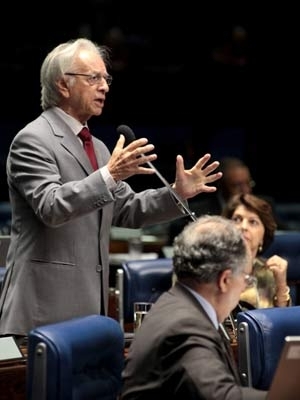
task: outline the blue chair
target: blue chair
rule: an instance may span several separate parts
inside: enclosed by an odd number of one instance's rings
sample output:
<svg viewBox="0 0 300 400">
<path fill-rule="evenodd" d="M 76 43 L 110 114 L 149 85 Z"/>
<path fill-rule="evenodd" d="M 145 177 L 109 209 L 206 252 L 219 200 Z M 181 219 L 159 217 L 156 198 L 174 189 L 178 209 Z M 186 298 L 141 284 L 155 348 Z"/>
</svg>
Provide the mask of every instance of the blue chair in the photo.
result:
<svg viewBox="0 0 300 400">
<path fill-rule="evenodd" d="M 0 204 L 0 233 L 3 235 L 8 235 L 10 234 L 11 226 L 11 207 L 10 202 L 6 201 L 1 201 Z"/>
<path fill-rule="evenodd" d="M 6 259 L 10 242 L 10 235 L 0 235 L 0 295 L 1 293 L 2 287 L 6 271 Z"/>
<path fill-rule="evenodd" d="M 1 295 L 3 280 L 4 282 L 4 278 L 6 271 L 6 267 L 0 267 L 0 293 Z"/>
<path fill-rule="evenodd" d="M 281 231 L 277 232 L 272 243 L 266 250 L 262 255 L 267 258 L 275 254 L 287 259 L 288 263 L 287 278 L 288 284 L 291 289 L 291 296 L 293 305 L 300 305 L 300 231 Z"/>
<path fill-rule="evenodd" d="M 157 258 L 159 259 L 143 260 L 135 260 L 124 262 L 121 267 L 117 271 L 116 287 L 118 300 L 118 307 L 119 321 L 122 327 L 127 323 L 133 323 L 133 302 L 155 302 L 157 299 L 163 292 L 168 290 L 172 285 L 173 264 L 171 258 Z"/>
<path fill-rule="evenodd" d="M 286 336 L 300 336 L 300 306 L 291 306 L 293 307 L 256 309 L 238 313 L 237 318 L 238 367 L 242 382 L 244 386 L 251 386 L 257 389 L 268 390 L 272 381 L 283 347 Z"/>
<path fill-rule="evenodd" d="M 121 374 L 124 363 L 124 334 L 118 322 L 112 318 L 100 315 L 91 315 L 70 320 L 38 327 L 30 331 L 28 339 L 27 386 L 27 400 L 116 400 L 120 394 L 121 386 Z"/>
</svg>

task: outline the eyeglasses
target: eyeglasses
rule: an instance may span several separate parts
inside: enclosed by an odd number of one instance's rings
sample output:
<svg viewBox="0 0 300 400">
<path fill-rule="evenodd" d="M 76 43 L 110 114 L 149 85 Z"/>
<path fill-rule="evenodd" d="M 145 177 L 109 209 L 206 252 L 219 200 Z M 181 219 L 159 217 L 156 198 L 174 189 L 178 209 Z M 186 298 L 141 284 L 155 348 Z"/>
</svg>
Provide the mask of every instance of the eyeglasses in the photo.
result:
<svg viewBox="0 0 300 400">
<path fill-rule="evenodd" d="M 247 274 L 244 272 L 243 271 L 245 283 L 247 288 L 252 288 L 250 287 L 256 286 L 257 282 L 257 278 L 253 275 L 249 274 Z"/>
<path fill-rule="evenodd" d="M 250 187 L 251 189 L 255 187 L 256 184 L 254 180 L 250 180 L 250 181 L 239 182 L 235 182 L 229 183 L 227 184 L 233 188 L 240 189 L 244 187 Z"/>
<path fill-rule="evenodd" d="M 113 78 L 110 74 L 103 75 L 100 73 L 90 74 L 80 73 L 76 73 L 66 72 L 68 73 L 64 73 L 64 75 L 75 76 L 82 76 L 87 77 L 87 81 L 91 86 L 95 85 L 99 85 L 102 81 L 103 78 L 106 82 L 108 86 L 110 86 L 112 82 Z"/>
</svg>

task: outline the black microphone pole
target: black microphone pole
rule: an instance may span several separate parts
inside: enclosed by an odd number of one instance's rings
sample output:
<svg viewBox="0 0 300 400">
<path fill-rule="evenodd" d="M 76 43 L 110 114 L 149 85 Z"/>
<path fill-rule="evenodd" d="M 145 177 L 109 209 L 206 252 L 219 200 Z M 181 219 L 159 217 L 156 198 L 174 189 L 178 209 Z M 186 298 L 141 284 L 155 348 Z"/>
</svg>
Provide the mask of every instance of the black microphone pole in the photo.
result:
<svg viewBox="0 0 300 400">
<path fill-rule="evenodd" d="M 194 212 L 191 211 L 180 197 L 174 190 L 168 182 L 160 173 L 154 165 L 149 161 L 145 163 L 152 169 L 153 169 L 158 177 L 173 196 L 176 200 L 178 203 L 179 207 L 183 213 L 184 214 L 189 217 L 194 221 L 197 219 Z M 128 144 L 135 140 L 135 135 L 131 128 L 126 125 L 121 125 L 117 127 L 117 132 L 124 135 Z"/>
</svg>

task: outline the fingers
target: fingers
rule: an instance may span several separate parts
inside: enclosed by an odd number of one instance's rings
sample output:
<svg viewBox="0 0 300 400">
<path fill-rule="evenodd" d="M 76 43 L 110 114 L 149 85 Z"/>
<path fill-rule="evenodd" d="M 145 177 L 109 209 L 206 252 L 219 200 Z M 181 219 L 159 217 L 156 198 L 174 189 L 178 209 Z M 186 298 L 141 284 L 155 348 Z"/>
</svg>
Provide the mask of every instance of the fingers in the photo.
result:
<svg viewBox="0 0 300 400">
<path fill-rule="evenodd" d="M 154 145 L 148 144 L 148 140 L 145 138 L 138 139 L 133 141 L 129 145 L 124 147 L 125 141 L 125 135 L 121 134 L 112 153 L 113 155 L 118 157 L 129 162 L 141 157 L 144 159 L 142 160 L 137 160 L 135 165 L 140 165 L 145 163 L 148 161 L 152 161 L 157 158 L 157 154 L 148 155 L 146 154 L 154 150 Z"/>
<path fill-rule="evenodd" d="M 143 156 L 148 153 L 154 150 L 154 145 L 152 144 L 148 144 L 148 139 L 144 138 L 140 138 L 140 139 L 135 140 L 123 149 L 127 153 L 129 153 L 128 157 L 135 158 L 137 158 Z"/>
<path fill-rule="evenodd" d="M 178 172 L 182 171 L 183 173 L 184 169 L 184 161 L 182 156 L 181 155 L 177 155 L 176 158 L 176 169 Z"/>
<path fill-rule="evenodd" d="M 202 159 L 205 157 L 203 157 L 195 164 L 195 168 L 200 169 L 202 170 L 203 174 L 207 176 L 208 175 L 210 174 L 218 168 L 220 164 L 218 161 L 215 161 L 206 166 L 204 165 L 209 161 L 209 157 L 206 161 Z M 222 173 L 220 172 L 219 173 L 222 177 Z"/>
<path fill-rule="evenodd" d="M 279 256 L 275 255 L 273 255 L 266 261 L 266 265 L 271 266 L 271 265 L 286 266 L 287 264 L 287 260 Z"/>
<path fill-rule="evenodd" d="M 202 169 L 207 162 L 211 159 L 211 154 L 207 153 L 199 159 L 196 163 L 195 166 L 196 168 L 200 168 Z M 215 161 L 214 163 L 218 163 L 217 167 L 219 164 L 219 162 Z"/>
<path fill-rule="evenodd" d="M 285 274 L 287 270 L 288 263 L 287 260 L 283 259 L 283 258 L 276 255 L 275 255 L 271 257 L 266 261 L 266 266 L 275 274 Z"/>
<path fill-rule="evenodd" d="M 203 172 L 207 175 L 214 171 L 219 167 L 219 163 L 218 161 L 214 161 L 203 169 Z"/>
<path fill-rule="evenodd" d="M 206 183 L 210 183 L 214 182 L 218 180 L 222 177 L 222 172 L 216 172 L 218 173 L 208 175 L 208 177 L 206 174 Z"/>
<path fill-rule="evenodd" d="M 117 142 L 107 166 L 111 175 L 116 181 L 124 179 L 137 174 L 145 174 L 147 175 L 155 173 L 155 171 L 149 167 L 147 168 L 144 164 L 153 161 L 157 159 L 157 154 L 146 154 L 153 151 L 154 147 L 152 144 L 148 144 L 148 140 L 144 138 L 138 139 L 132 142 L 127 146 L 124 147 L 125 141 L 125 137 L 121 134 Z"/>
<path fill-rule="evenodd" d="M 208 165 L 207 164 L 208 162 L 211 158 L 211 154 L 207 153 L 199 159 L 196 163 L 193 168 L 198 169 L 198 170 L 201 169 L 204 175 L 208 175 L 219 167 L 220 163 L 218 161 L 214 161 Z"/>
<path fill-rule="evenodd" d="M 208 162 L 211 157 L 211 154 L 209 153 L 204 154 L 202 157 L 201 156 L 198 160 L 196 164 L 196 165 L 200 163 L 203 165 Z"/>
<path fill-rule="evenodd" d="M 125 139 L 124 135 L 121 134 L 119 137 L 119 138 L 114 149 L 115 151 L 116 149 L 119 150 L 123 149 L 125 143 Z"/>
</svg>

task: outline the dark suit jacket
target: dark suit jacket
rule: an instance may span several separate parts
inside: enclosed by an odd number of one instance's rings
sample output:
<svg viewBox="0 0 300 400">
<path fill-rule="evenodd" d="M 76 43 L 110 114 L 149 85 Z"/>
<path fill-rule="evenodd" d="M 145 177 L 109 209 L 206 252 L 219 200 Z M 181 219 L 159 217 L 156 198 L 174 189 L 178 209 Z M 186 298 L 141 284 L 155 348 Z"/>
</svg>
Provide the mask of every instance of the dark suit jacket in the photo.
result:
<svg viewBox="0 0 300 400">
<path fill-rule="evenodd" d="M 11 334 L 26 335 L 33 327 L 96 313 L 107 312 L 108 306 L 109 278 L 109 245 L 111 225 L 130 228 L 136 228 L 165 221 L 182 215 L 176 203 L 166 188 L 135 193 L 125 181 L 119 181 L 113 193 L 107 188 L 99 171 L 93 171 L 82 146 L 68 125 L 50 108 L 22 129 L 15 137 L 11 145 L 7 163 L 7 172 L 12 214 L 11 244 L 8 252 L 7 265 L 8 270 L 5 278 L 0 301 L 0 334 Z M 110 157 L 108 149 L 102 141 L 93 138 L 99 168 L 106 165 Z"/>
<path fill-rule="evenodd" d="M 241 387 L 234 360 L 228 354 L 222 338 L 195 297 L 177 282 L 176 285 L 159 298 L 143 321 L 141 328 L 137 332 L 130 348 L 123 375 L 123 387 L 122 400 L 187 400 L 198 399 L 230 400 L 253 399 L 266 399 L 266 392 L 260 391 L 246 387 Z"/>
</svg>

